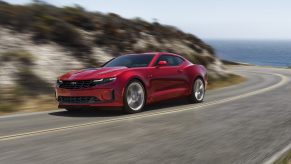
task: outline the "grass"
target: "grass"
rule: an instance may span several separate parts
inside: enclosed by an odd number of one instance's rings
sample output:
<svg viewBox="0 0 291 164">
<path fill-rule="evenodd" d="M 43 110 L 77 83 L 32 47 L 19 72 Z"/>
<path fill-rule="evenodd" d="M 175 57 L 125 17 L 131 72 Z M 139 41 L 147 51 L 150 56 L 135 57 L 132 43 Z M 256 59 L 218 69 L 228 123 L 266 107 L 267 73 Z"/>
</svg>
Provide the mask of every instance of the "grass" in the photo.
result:
<svg viewBox="0 0 291 164">
<path fill-rule="evenodd" d="M 32 97 L 22 97 L 16 101 L 12 100 L 3 101 L 3 104 L 1 101 L 0 108 L 0 115 L 5 115 L 5 114 L 30 112 L 46 111 L 56 109 L 57 105 L 57 104 L 53 96 L 43 95 L 45 96 L 39 96 L 31 98 Z"/>
<path fill-rule="evenodd" d="M 15 110 L 15 105 L 12 103 L 11 103 L 3 102 L 5 103 L 1 103 L 0 106 L 0 114 L 10 113 L 15 112 L 14 108 Z"/>
<path fill-rule="evenodd" d="M 291 164 L 291 150 L 285 154 L 275 162 L 273 163 L 276 164 Z"/>
<path fill-rule="evenodd" d="M 210 79 L 209 81 L 208 90 L 211 90 L 225 87 L 238 84 L 243 82 L 246 81 L 246 78 L 243 77 L 238 75 L 233 74 L 232 73 L 229 77 L 220 79 L 214 79 L 216 80 L 212 79 L 212 80 Z"/>
</svg>

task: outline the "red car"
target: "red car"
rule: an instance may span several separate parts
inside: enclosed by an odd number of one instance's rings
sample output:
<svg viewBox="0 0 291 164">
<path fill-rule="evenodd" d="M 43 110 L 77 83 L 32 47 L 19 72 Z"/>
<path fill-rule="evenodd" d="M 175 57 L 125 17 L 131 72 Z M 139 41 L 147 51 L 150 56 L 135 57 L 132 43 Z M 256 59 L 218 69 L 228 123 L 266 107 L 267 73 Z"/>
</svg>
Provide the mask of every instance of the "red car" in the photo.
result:
<svg viewBox="0 0 291 164">
<path fill-rule="evenodd" d="M 113 59 L 104 64 L 101 68 L 93 68 L 70 72 L 65 74 L 58 78 L 55 90 L 56 92 L 56 98 L 59 103 L 59 108 L 64 108 L 69 111 L 73 111 L 87 107 L 123 107 L 124 111 L 128 113 L 136 113 L 142 111 L 144 105 L 171 99 L 182 97 L 188 97 L 191 103 L 199 103 L 203 101 L 207 84 L 207 73 L 204 66 L 193 64 L 186 59 L 178 55 L 170 53 L 156 52 L 158 53 L 148 53 L 123 55 Z"/>
</svg>

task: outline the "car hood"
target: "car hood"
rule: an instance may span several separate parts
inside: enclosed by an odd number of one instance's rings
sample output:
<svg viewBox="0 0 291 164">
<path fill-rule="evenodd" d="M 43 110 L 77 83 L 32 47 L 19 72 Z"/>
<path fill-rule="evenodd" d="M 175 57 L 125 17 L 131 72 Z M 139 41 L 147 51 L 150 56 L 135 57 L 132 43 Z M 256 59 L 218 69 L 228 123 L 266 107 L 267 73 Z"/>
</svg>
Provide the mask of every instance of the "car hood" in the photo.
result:
<svg viewBox="0 0 291 164">
<path fill-rule="evenodd" d="M 95 68 L 80 70 L 72 71 L 67 73 L 63 75 L 58 79 L 62 80 L 89 80 L 106 78 L 115 77 L 119 74 L 128 69 L 127 67 L 104 67 L 100 68 Z"/>
</svg>

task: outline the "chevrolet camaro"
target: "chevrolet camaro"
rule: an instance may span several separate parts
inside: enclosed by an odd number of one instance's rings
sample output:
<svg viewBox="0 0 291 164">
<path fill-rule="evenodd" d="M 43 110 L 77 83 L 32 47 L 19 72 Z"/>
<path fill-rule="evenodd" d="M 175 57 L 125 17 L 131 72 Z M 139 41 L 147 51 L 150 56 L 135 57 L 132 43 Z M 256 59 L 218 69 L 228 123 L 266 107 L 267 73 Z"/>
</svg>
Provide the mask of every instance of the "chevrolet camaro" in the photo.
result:
<svg viewBox="0 0 291 164">
<path fill-rule="evenodd" d="M 142 111 L 145 105 L 166 100 L 185 97 L 192 103 L 199 103 L 203 101 L 207 84 L 207 72 L 204 66 L 192 63 L 183 57 L 176 54 L 168 53 L 159 52 L 155 53 L 149 53 L 122 55 L 109 61 L 99 68 L 94 68 L 72 71 L 60 76 L 57 80 L 55 88 L 55 92 L 56 98 L 59 103 L 59 108 L 64 108 L 69 111 L 74 111 L 88 107 L 122 107 L 125 112 L 130 113 L 136 113 Z"/>
</svg>

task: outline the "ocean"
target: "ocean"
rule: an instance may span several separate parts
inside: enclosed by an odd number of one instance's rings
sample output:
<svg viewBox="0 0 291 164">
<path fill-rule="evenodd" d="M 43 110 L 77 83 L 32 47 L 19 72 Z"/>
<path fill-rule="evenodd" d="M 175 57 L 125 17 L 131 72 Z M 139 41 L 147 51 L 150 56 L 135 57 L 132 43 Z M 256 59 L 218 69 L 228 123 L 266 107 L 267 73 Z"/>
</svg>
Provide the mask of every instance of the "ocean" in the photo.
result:
<svg viewBox="0 0 291 164">
<path fill-rule="evenodd" d="M 239 62 L 247 63 L 262 66 L 286 67 L 291 67 L 291 41 L 258 41 L 252 40 L 254 41 L 240 40 L 206 40 L 206 42 L 212 46 L 215 50 L 219 58 L 232 61 Z"/>
</svg>

